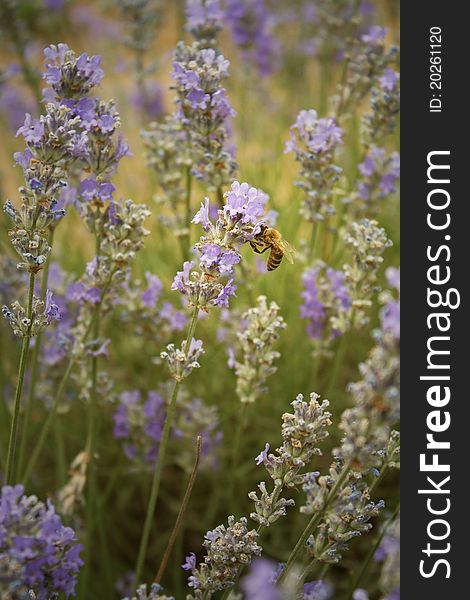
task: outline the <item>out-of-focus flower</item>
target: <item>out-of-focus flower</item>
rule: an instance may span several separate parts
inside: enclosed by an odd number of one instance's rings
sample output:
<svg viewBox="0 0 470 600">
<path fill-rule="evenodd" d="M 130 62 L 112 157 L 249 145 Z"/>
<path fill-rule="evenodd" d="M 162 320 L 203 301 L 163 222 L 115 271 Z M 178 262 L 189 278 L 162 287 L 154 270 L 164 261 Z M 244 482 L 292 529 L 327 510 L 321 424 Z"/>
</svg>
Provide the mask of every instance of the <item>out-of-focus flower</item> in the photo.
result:
<svg viewBox="0 0 470 600">
<path fill-rule="evenodd" d="M 295 184 L 304 191 L 304 198 L 301 205 L 300 212 L 307 220 L 312 222 L 324 220 L 327 215 L 335 214 L 332 198 L 333 189 L 342 170 L 333 163 L 335 151 L 342 142 L 342 129 L 338 126 L 333 118 L 319 118 L 316 111 L 312 110 L 302 110 L 297 117 L 296 121 L 290 129 L 290 139 L 286 142 L 285 149 L 286 153 L 294 152 L 296 160 L 300 163 L 300 174 L 302 179 Z"/>
<path fill-rule="evenodd" d="M 272 32 L 274 20 L 264 0 L 226 0 L 226 19 L 231 31 L 235 44 L 239 47 L 245 63 L 256 68 L 262 76 L 270 75 L 279 67 L 280 51 L 280 45 L 278 40 Z"/>
<path fill-rule="evenodd" d="M 139 391 L 126 391 L 119 394 L 119 403 L 114 415 L 114 426 L 113 433 L 115 438 L 123 441 L 124 452 L 129 459 L 137 462 L 154 464 L 158 453 L 159 444 L 162 434 L 165 415 L 165 404 L 161 395 L 153 391 L 148 392 L 147 397 L 143 397 Z"/>
<path fill-rule="evenodd" d="M 199 43 L 201 47 L 215 47 L 217 34 L 223 28 L 223 23 L 224 13 L 221 6 L 220 0 L 186 0 L 186 30 L 190 32 Z"/>
<path fill-rule="evenodd" d="M 230 118 L 235 114 L 228 100 L 226 89 L 222 86 L 222 82 L 228 75 L 229 61 L 212 48 L 200 48 L 198 44 L 188 46 L 180 41 L 175 52 L 172 75 L 175 82 L 178 111 L 176 116 L 189 139 L 192 156 L 192 168 L 194 175 L 206 183 L 211 190 L 218 190 L 232 178 L 236 169 L 236 164 L 231 150 L 230 137 Z"/>
<path fill-rule="evenodd" d="M 38 599 L 52 598 L 62 593 L 68 598 L 74 594 L 78 572 L 83 563 L 80 557 L 81 548 L 74 532 L 70 527 L 65 527 L 50 500 L 46 505 L 34 496 L 25 496 L 23 486 L 17 485 L 13 487 L 5 486 L 1 489 L 0 502 L 0 596 L 7 598 L 26 598 L 31 590 Z"/>
<path fill-rule="evenodd" d="M 308 335 L 316 342 L 315 354 L 321 354 L 327 352 L 332 341 L 343 333 L 339 330 L 334 328 L 333 323 L 334 318 L 339 316 L 344 311 L 349 309 L 352 302 L 349 290 L 345 283 L 345 277 L 343 272 L 320 264 L 315 267 L 305 271 L 302 277 L 304 287 L 302 294 L 303 303 L 300 307 L 300 315 L 308 321 L 307 326 Z"/>
</svg>

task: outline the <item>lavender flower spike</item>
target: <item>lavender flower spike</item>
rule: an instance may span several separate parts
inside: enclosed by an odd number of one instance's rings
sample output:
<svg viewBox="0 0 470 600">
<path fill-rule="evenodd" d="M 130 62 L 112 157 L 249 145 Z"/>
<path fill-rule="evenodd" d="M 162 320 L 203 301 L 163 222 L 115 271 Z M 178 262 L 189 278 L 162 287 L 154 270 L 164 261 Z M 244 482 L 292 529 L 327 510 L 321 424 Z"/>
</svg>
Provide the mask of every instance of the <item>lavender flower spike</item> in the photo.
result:
<svg viewBox="0 0 470 600">
<path fill-rule="evenodd" d="M 235 267 L 242 259 L 239 249 L 251 240 L 260 231 L 261 225 L 266 218 L 265 214 L 266 194 L 248 184 L 235 181 L 228 192 L 224 194 L 225 204 L 217 213 L 218 217 L 214 224 L 209 217 L 209 202 L 207 198 L 193 219 L 194 223 L 201 224 L 204 232 L 195 247 L 199 254 L 199 268 L 195 270 L 196 262 L 185 262 L 182 270 L 176 274 L 171 289 L 177 290 L 188 298 L 190 304 L 207 311 L 211 306 L 228 306 L 229 298 L 235 294 L 236 287 L 234 283 Z"/>
</svg>

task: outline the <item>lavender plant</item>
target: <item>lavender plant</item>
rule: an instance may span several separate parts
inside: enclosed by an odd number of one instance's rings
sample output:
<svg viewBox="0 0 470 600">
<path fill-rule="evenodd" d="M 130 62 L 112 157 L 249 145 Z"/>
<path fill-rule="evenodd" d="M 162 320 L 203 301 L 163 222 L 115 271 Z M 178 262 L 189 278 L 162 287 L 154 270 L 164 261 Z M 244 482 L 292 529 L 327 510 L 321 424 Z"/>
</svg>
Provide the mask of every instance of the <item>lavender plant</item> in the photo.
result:
<svg viewBox="0 0 470 600">
<path fill-rule="evenodd" d="M 198 360 L 203 351 L 202 342 L 194 339 L 194 335 L 200 310 L 207 312 L 212 306 L 228 307 L 230 297 L 234 295 L 236 287 L 233 283 L 235 266 L 243 259 L 238 249 L 249 242 L 261 229 L 267 195 L 246 183 L 233 182 L 230 190 L 224 195 L 225 203 L 223 208 L 218 210 L 218 218 L 215 225 L 209 217 L 209 199 L 205 200 L 191 222 L 201 223 L 204 233 L 195 247 L 199 255 L 199 269 L 193 270 L 195 262 L 184 262 L 183 271 L 178 272 L 171 287 L 187 297 L 188 304 L 193 310 L 187 336 L 178 349 L 172 343 L 161 355 L 168 365 L 174 383 L 167 409 L 159 451 L 137 560 L 135 581 L 139 583 L 147 549 L 151 526 L 159 491 L 161 477 L 170 431 L 173 423 L 180 384 L 199 364 Z"/>
<path fill-rule="evenodd" d="M 302 110 L 290 130 L 290 139 L 286 142 L 285 153 L 294 153 L 296 161 L 300 163 L 300 174 L 302 179 L 295 184 L 302 189 L 305 195 L 301 205 L 300 212 L 305 219 L 312 223 L 323 221 L 330 215 L 336 214 L 333 201 L 334 188 L 342 171 L 334 162 L 335 151 L 342 142 L 343 133 L 333 118 L 319 118 L 316 111 L 312 110 Z M 314 237 L 318 232 L 314 230 Z"/>
<path fill-rule="evenodd" d="M 255 502 L 255 511 L 249 516 L 260 525 L 257 530 L 247 531 L 247 519 L 243 517 L 236 524 L 233 516 L 229 517 L 229 529 L 222 525 L 207 533 L 203 545 L 208 552 L 198 567 L 195 554 L 191 552 L 182 568 L 192 573 L 188 580 L 188 586 L 194 589 L 194 595 L 189 598 L 211 598 L 215 592 L 232 588 L 238 579 L 243 568 L 250 564 L 254 556 L 259 556 L 263 550 L 256 542 L 262 529 L 271 525 L 286 514 L 286 509 L 294 504 L 294 500 L 280 497 L 284 490 L 298 486 L 304 480 L 300 472 L 313 456 L 322 454 L 317 445 L 328 436 L 327 426 L 331 425 L 330 414 L 326 409 L 329 404 L 325 399 L 320 406 L 317 400 L 318 394 L 312 393 L 308 404 L 300 394 L 292 404 L 294 413 L 284 413 L 282 428 L 283 445 L 274 454 L 269 452 L 270 447 L 268 443 L 256 459 L 258 465 L 263 464 L 275 484 L 273 490 L 270 494 L 264 481 L 259 484 L 260 495 L 250 491 L 249 498 Z"/>
<path fill-rule="evenodd" d="M 130 72 L 134 74 L 136 82 L 136 87 L 132 98 L 134 106 L 140 109 L 144 118 L 157 119 L 163 112 L 162 99 L 162 91 L 158 83 L 149 79 L 156 69 L 155 61 L 148 62 L 148 57 L 158 30 L 162 25 L 162 8 L 160 0 L 118 0 L 118 6 L 121 12 L 125 31 L 125 43 L 133 54 L 133 59 L 129 67 Z"/>
<path fill-rule="evenodd" d="M 257 306 L 250 309 L 242 315 L 242 322 L 247 324 L 237 334 L 239 350 L 241 357 L 237 360 L 237 352 L 233 358 L 233 366 L 237 379 L 237 394 L 241 403 L 253 403 L 266 391 L 265 384 L 268 377 L 274 374 L 277 370 L 274 361 L 280 357 L 280 353 L 272 349 L 279 338 L 280 331 L 286 327 L 285 321 L 279 314 L 279 307 L 274 301 L 268 305 L 265 295 L 257 298 Z"/>
<path fill-rule="evenodd" d="M 51 502 L 45 504 L 36 497 L 24 495 L 24 489 L 21 485 L 1 487 L 0 500 L 0 592 L 2 597 L 9 598 L 32 597 L 42 599 L 57 597 L 62 594 L 67 598 L 74 595 L 78 571 L 83 564 L 80 554 L 82 547 L 78 544 L 74 531 L 70 528 L 63 525 Z"/>
<path fill-rule="evenodd" d="M 220 0 L 187 0 L 186 5 L 186 30 L 189 31 L 194 38 L 199 44 L 201 48 L 212 48 L 216 47 L 217 41 L 217 34 L 223 29 L 223 19 L 224 15 Z"/>
<path fill-rule="evenodd" d="M 50 234 L 56 223 L 66 213 L 58 206 L 60 190 L 66 185 L 67 171 L 71 163 L 83 155 L 86 135 L 79 131 L 78 120 L 67 107 L 59 107 L 53 104 L 47 104 L 46 114 L 35 120 L 27 113 L 24 125 L 17 132 L 25 138 L 27 147 L 24 153 L 15 153 L 15 161 L 22 167 L 25 183 L 19 189 L 21 206 L 18 211 L 9 200 L 4 204 L 4 211 L 14 224 L 8 235 L 12 244 L 21 259 L 17 267 L 29 273 L 29 288 L 26 305 L 22 306 L 17 300 L 11 309 L 4 305 L 2 312 L 12 326 L 16 335 L 23 337 L 7 460 L 6 482 L 11 483 L 14 476 L 19 414 L 26 366 L 31 338 L 60 315 L 45 288 L 43 298 L 34 296 L 35 277 L 45 266 L 51 251 Z"/>
</svg>

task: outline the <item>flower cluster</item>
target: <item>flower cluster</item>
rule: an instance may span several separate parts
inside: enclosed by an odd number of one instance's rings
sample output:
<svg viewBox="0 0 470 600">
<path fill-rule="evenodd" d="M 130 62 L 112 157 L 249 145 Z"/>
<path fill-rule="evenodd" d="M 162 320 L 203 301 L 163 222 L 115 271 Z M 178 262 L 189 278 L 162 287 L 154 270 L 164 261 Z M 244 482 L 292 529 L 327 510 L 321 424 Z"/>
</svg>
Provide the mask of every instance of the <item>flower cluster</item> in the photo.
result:
<svg viewBox="0 0 470 600">
<path fill-rule="evenodd" d="M 131 63 L 130 70 L 135 76 L 136 80 L 135 91 L 132 97 L 133 104 L 146 116 L 150 118 L 157 118 L 163 113 L 162 98 L 162 89 L 156 81 L 149 81 L 149 77 L 155 70 L 154 63 L 146 64 L 146 56 L 150 51 L 156 35 L 156 31 L 162 25 L 162 5 L 161 0 L 118 0 L 117 4 L 121 12 L 125 31 L 124 41 L 134 54 L 134 59 Z"/>
<path fill-rule="evenodd" d="M 187 236 L 189 225 L 187 221 L 187 216 L 184 211 L 186 199 L 188 192 L 187 188 L 193 160 L 188 134 L 172 115 L 161 122 L 151 124 L 148 130 L 142 133 L 147 164 L 155 173 L 160 192 L 155 194 L 154 198 L 159 206 L 157 217 L 165 226 L 171 228 L 177 238 Z M 161 207 L 167 210 L 162 212 Z"/>
<path fill-rule="evenodd" d="M 218 32 L 222 29 L 222 25 L 224 14 L 221 5 L 220 0 L 187 0 L 186 5 L 186 30 L 189 31 L 198 42 L 201 48 L 215 47 Z"/>
<path fill-rule="evenodd" d="M 137 390 L 122 392 L 119 396 L 119 403 L 114 414 L 114 426 L 113 433 L 115 438 L 123 441 L 124 453 L 129 459 L 138 463 L 146 463 L 155 464 L 163 428 L 165 413 L 165 402 L 161 395 L 153 391 L 148 392 L 147 398 L 143 398 L 141 392 Z"/>
<path fill-rule="evenodd" d="M 241 260 L 240 247 L 254 238 L 260 231 L 265 218 L 265 205 L 268 198 L 265 193 L 245 183 L 234 182 L 224 197 L 225 201 L 223 208 L 218 210 L 218 217 L 215 225 L 211 220 L 209 214 L 209 202 L 207 198 L 191 222 L 200 223 L 205 233 L 195 247 L 199 254 L 199 269 L 193 271 L 195 264 L 192 260 L 184 263 L 183 270 L 177 273 L 172 285 L 172 290 L 177 290 L 187 297 L 190 304 L 206 310 L 211 306 L 228 306 L 230 296 L 235 295 L 234 268 Z"/>
<path fill-rule="evenodd" d="M 282 428 L 283 445 L 273 453 L 269 453 L 270 445 L 266 444 L 265 448 L 256 459 L 258 465 L 263 464 L 273 481 L 275 486 L 272 493 L 268 492 L 264 481 L 258 486 L 262 494 L 258 497 L 257 492 L 250 492 L 249 496 L 255 503 L 255 512 L 250 515 L 252 519 L 265 526 L 269 526 L 280 517 L 285 515 L 286 507 L 294 504 L 294 500 L 286 500 L 279 497 L 283 488 L 293 488 L 303 483 L 305 476 L 300 473 L 314 455 L 322 455 L 318 445 L 328 437 L 328 428 L 331 424 L 331 413 L 327 411 L 329 403 L 326 399 L 320 404 L 318 400 L 319 396 L 312 392 L 309 402 L 305 402 L 301 393 L 292 403 L 294 413 L 284 413 Z"/>
<path fill-rule="evenodd" d="M 176 117 L 189 137 L 193 156 L 193 174 L 206 183 L 211 190 L 218 190 L 231 179 L 236 169 L 236 164 L 229 145 L 230 135 L 230 118 L 235 114 L 229 103 L 226 90 L 222 85 L 222 81 L 228 76 L 229 61 L 212 48 L 200 48 L 197 42 L 190 47 L 181 42 L 177 46 L 171 75 L 175 83 L 178 111 Z"/>
<path fill-rule="evenodd" d="M 334 100 L 338 117 L 346 117 L 350 115 L 376 84 L 379 85 L 379 78 L 384 75 L 385 71 L 397 58 L 397 48 L 385 49 L 385 39 L 387 32 L 386 28 L 374 25 L 369 28 L 353 42 L 348 50 L 347 61 L 348 67 L 346 81 L 341 84 L 341 88 Z"/>
<path fill-rule="evenodd" d="M 167 362 L 170 371 L 173 377 L 177 381 L 181 381 L 190 375 L 194 368 L 200 368 L 199 359 L 204 352 L 202 341 L 192 338 L 187 349 L 187 340 L 182 341 L 181 348 L 176 348 L 174 344 L 167 345 L 166 350 L 160 353 L 160 357 Z"/>
<path fill-rule="evenodd" d="M 100 254 L 87 264 L 86 270 L 80 279 L 67 288 L 68 300 L 77 302 L 79 308 L 75 323 L 70 332 L 70 338 L 72 342 L 71 353 L 78 357 L 87 352 L 96 353 L 104 353 L 106 345 L 100 339 L 89 340 L 90 324 L 97 309 L 101 310 L 103 314 L 111 309 L 125 293 L 131 272 L 131 264 L 149 232 L 144 228 L 143 223 L 150 213 L 145 205 L 134 204 L 131 200 L 117 202 L 111 201 L 99 211 L 102 228 L 100 232 Z"/>
<path fill-rule="evenodd" d="M 302 22 L 302 30 L 306 31 L 308 35 L 300 48 L 309 55 L 315 54 L 321 61 L 329 61 L 343 55 L 346 48 L 349 44 L 352 37 L 356 35 L 360 20 L 358 12 L 359 5 L 346 0 L 316 0 L 316 2 L 307 1 L 302 3 L 300 18 Z"/>
<path fill-rule="evenodd" d="M 383 262 L 383 254 L 385 250 L 393 245 L 391 240 L 387 237 L 385 230 L 379 227 L 376 220 L 364 219 L 358 222 L 354 222 L 344 236 L 345 243 L 351 249 L 352 257 L 352 264 L 347 264 L 342 267 L 345 277 L 345 283 L 350 291 L 352 302 L 347 318 L 334 319 L 334 326 L 340 330 L 344 330 L 351 322 L 353 326 L 362 326 L 368 322 L 367 310 L 371 306 L 373 294 L 380 289 L 377 283 L 378 279 L 378 271 Z"/>
<path fill-rule="evenodd" d="M 344 411 L 341 418 L 340 426 L 343 436 L 340 447 L 335 451 L 336 455 L 347 461 L 352 461 L 355 470 L 362 471 L 381 466 L 385 456 L 391 452 L 386 451 L 398 441 L 391 438 L 391 428 L 399 421 L 400 383 L 400 364 L 397 340 L 387 333 L 378 334 L 377 344 L 370 352 L 366 361 L 359 366 L 362 379 L 358 382 L 349 384 L 348 389 L 352 396 L 354 403 L 352 407 Z"/>
<path fill-rule="evenodd" d="M 300 211 L 303 217 L 309 221 L 323 221 L 327 216 L 335 213 L 332 197 L 335 185 L 339 178 L 341 170 L 337 165 L 333 164 L 335 150 L 342 142 L 342 130 L 336 124 L 333 118 L 319 118 L 316 111 L 312 109 L 300 111 L 295 123 L 290 129 L 290 139 L 286 142 L 285 149 L 286 153 L 294 152 L 296 160 L 300 163 L 300 174 L 303 179 L 295 183 L 304 191 L 305 196 L 302 203 Z"/>
<path fill-rule="evenodd" d="M 257 543 L 258 533 L 254 530 L 247 530 L 247 519 L 243 517 L 237 522 L 233 516 L 228 516 L 228 527 L 220 525 L 213 530 L 206 533 L 203 545 L 206 550 L 204 561 L 197 566 L 196 556 L 191 552 L 182 568 L 192 573 L 188 580 L 190 586 L 194 591 L 194 595 L 188 595 L 188 600 L 205 598 L 209 600 L 214 593 L 233 586 L 237 579 L 239 570 L 250 563 L 254 556 L 259 556 L 263 550 Z"/>
<path fill-rule="evenodd" d="M 400 95 L 399 74 L 389 67 L 384 70 L 383 76 L 379 77 L 376 85 L 372 88 L 370 102 L 371 112 L 364 114 L 362 123 L 366 140 L 370 143 L 375 143 L 384 136 L 393 132 L 395 128 L 400 108 Z"/>
<path fill-rule="evenodd" d="M 92 89 L 100 83 L 104 76 L 101 66 L 101 56 L 89 56 L 85 52 L 77 58 L 74 52 L 65 44 L 61 43 L 56 46 L 52 45 L 44 50 L 46 69 L 43 77 L 49 86 L 44 92 L 47 100 L 54 101 L 60 101 L 64 100 L 79 101 L 82 97 L 87 96 Z"/>
<path fill-rule="evenodd" d="M 371 519 L 377 516 L 384 505 L 383 501 L 376 502 L 371 501 L 368 487 L 364 480 L 355 478 L 351 473 L 331 502 L 326 502 L 330 492 L 340 476 L 340 469 L 338 464 L 333 464 L 328 475 L 318 477 L 318 473 L 311 473 L 302 487 L 306 494 L 306 504 L 300 508 L 301 512 L 312 514 L 324 509 L 321 522 L 315 533 L 308 538 L 307 546 L 310 556 L 324 563 L 338 563 L 342 557 L 341 552 L 348 549 L 347 542 L 353 538 L 361 535 L 372 529 Z"/>
<path fill-rule="evenodd" d="M 18 130 L 18 134 L 24 137 L 27 147 L 23 153 L 14 153 L 15 161 L 22 167 L 25 183 L 19 189 L 21 205 L 18 211 L 9 200 L 4 204 L 4 211 L 12 221 L 14 226 L 9 233 L 12 244 L 22 260 L 17 267 L 34 274 L 42 269 L 50 253 L 49 232 L 66 213 L 60 203 L 60 193 L 67 184 L 67 170 L 71 163 L 83 155 L 86 143 L 86 134 L 80 131 L 79 121 L 67 107 L 60 107 L 53 104 L 46 104 L 46 114 L 34 119 L 27 113 L 23 127 Z"/>
<path fill-rule="evenodd" d="M 11 326 L 15 335 L 22 337 L 27 336 L 31 337 L 35 336 L 42 331 L 53 321 L 57 321 L 61 319 L 61 315 L 58 305 L 53 302 L 53 296 L 51 291 L 47 289 L 45 300 L 41 301 L 39 297 L 33 295 L 31 315 L 32 316 L 28 317 L 28 311 L 16 300 L 9 309 L 5 304 L 2 308 L 2 314 L 7 319 Z"/>
<path fill-rule="evenodd" d="M 45 91 L 45 96 L 50 100 L 68 108 L 72 116 L 77 119 L 77 126 L 84 139 L 83 148 L 80 156 L 82 169 L 88 174 L 80 185 L 78 199 L 75 204 L 92 231 L 99 227 L 94 221 L 99 219 L 99 209 L 103 203 L 111 200 L 114 187 L 109 181 L 110 176 L 115 172 L 121 159 L 129 154 L 129 148 L 118 132 L 121 125 L 120 118 L 113 101 L 105 102 L 98 98 L 91 98 L 90 93 L 105 75 L 100 67 L 101 57 L 84 54 L 78 57 L 66 44 L 52 45 L 45 49 L 46 69 L 44 77 L 49 86 Z"/>
<path fill-rule="evenodd" d="M 237 334 L 238 350 L 233 357 L 233 365 L 237 378 L 237 395 L 242 403 L 253 403 L 261 395 L 266 392 L 265 384 L 268 377 L 277 371 L 274 361 L 280 357 L 279 352 L 273 350 L 274 343 L 279 339 L 280 331 L 286 327 L 285 321 L 279 314 L 279 307 L 274 301 L 268 305 L 266 296 L 260 296 L 257 300 L 257 306 L 249 309 L 242 316 L 243 327 Z M 237 360 L 238 351 L 241 355 L 241 359 Z"/>
<path fill-rule="evenodd" d="M 148 51 L 155 39 L 155 31 L 160 24 L 161 20 L 161 10 L 162 8 L 160 0 L 118 0 L 117 4 L 122 14 L 125 25 L 127 29 L 124 40 L 127 46 L 138 53 Z"/>
<path fill-rule="evenodd" d="M 371 145 L 363 161 L 358 166 L 361 177 L 359 181 L 356 195 L 352 203 L 355 216 L 364 215 L 364 214 L 373 215 L 378 212 L 378 208 L 381 201 L 392 194 L 395 193 L 400 174 L 400 156 L 398 152 L 389 153 L 383 148 Z"/>
<path fill-rule="evenodd" d="M 332 340 L 341 335 L 342 331 L 334 328 L 333 324 L 343 312 L 349 309 L 352 302 L 348 288 L 345 284 L 345 277 L 342 271 L 327 267 L 322 263 L 313 268 L 305 270 L 302 279 L 304 288 L 302 292 L 303 303 L 300 307 L 300 313 L 303 318 L 308 320 L 307 329 L 308 334 L 315 342 L 315 357 L 327 353 Z"/>
<path fill-rule="evenodd" d="M 52 504 L 40 502 L 35 496 L 25 496 L 23 487 L 19 485 L 13 487 L 5 486 L 1 489 L 0 502 L 0 596 L 7 598 L 29 598 L 31 591 L 38 600 L 58 597 L 62 592 L 67 598 L 74 594 L 77 575 L 83 563 L 80 557 L 81 546 L 77 542 L 74 531 L 68 527 L 64 527 Z"/>
<path fill-rule="evenodd" d="M 243 60 L 246 64 L 255 66 L 259 72 L 261 76 L 267 76 L 273 73 L 279 65 L 280 46 L 278 41 L 271 31 L 273 23 L 273 16 L 263 0 L 227 0 L 226 7 L 226 18 L 235 43 L 240 49 Z"/>
</svg>

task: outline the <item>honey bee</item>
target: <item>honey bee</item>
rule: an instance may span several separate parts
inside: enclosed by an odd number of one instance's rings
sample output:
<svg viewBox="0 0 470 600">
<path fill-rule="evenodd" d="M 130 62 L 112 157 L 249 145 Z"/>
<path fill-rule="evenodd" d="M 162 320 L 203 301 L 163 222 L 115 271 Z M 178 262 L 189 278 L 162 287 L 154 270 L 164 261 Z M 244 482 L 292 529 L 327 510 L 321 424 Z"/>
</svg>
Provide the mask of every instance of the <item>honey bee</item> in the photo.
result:
<svg viewBox="0 0 470 600">
<path fill-rule="evenodd" d="M 284 239 L 279 231 L 271 227 L 265 225 L 261 225 L 261 231 L 249 242 L 255 253 L 261 254 L 265 252 L 269 249 L 270 253 L 267 262 L 267 270 L 272 271 L 278 267 L 284 256 L 292 265 L 294 250 L 291 245 Z"/>
</svg>

